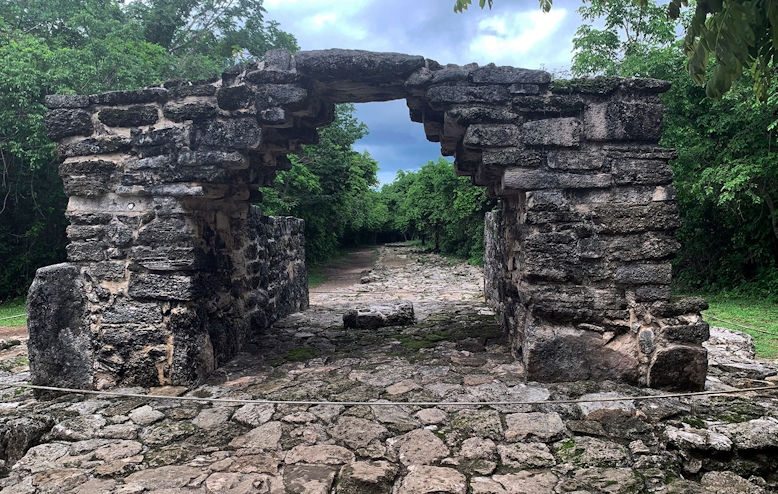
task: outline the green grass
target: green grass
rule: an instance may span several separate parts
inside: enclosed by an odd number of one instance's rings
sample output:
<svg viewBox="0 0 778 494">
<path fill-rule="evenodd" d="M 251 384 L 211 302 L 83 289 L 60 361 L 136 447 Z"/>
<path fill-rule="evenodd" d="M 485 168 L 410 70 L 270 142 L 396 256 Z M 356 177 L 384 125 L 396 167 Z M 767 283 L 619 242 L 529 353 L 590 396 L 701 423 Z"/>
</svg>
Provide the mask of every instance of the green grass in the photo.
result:
<svg viewBox="0 0 778 494">
<path fill-rule="evenodd" d="M 0 306 L 0 326 L 22 326 L 26 324 L 25 301 L 22 297 L 1 303 Z M 16 316 L 20 314 L 24 315 L 7 319 L 12 316 Z"/>
<path fill-rule="evenodd" d="M 318 266 L 308 267 L 308 287 L 311 288 L 315 287 L 325 282 L 327 279 L 323 272 L 321 267 Z"/>
<path fill-rule="evenodd" d="M 714 317 L 707 317 L 706 321 L 713 326 L 724 327 L 746 333 L 753 336 L 757 354 L 760 358 L 773 359 L 778 358 L 778 305 L 756 298 L 736 297 L 716 294 L 703 296 L 708 300 L 710 307 L 703 315 Z M 764 331 L 775 333 L 775 335 L 769 335 L 746 329 L 741 326 L 758 329 Z M 729 321 L 736 324 L 730 324 L 721 320 Z"/>
</svg>

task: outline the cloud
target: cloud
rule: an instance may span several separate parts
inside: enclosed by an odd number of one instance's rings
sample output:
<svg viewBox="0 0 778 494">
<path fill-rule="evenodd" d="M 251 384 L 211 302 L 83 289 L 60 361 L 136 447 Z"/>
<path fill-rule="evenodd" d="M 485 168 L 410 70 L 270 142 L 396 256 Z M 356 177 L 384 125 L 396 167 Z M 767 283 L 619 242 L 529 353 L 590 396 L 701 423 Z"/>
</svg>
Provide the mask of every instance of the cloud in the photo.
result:
<svg viewBox="0 0 778 494">
<path fill-rule="evenodd" d="M 502 63 L 517 66 L 526 66 L 529 59 L 534 61 L 538 58 L 533 56 L 543 45 L 556 42 L 553 35 L 559 28 L 567 15 L 567 10 L 558 8 L 546 13 L 539 11 L 521 12 L 499 17 L 492 17 L 479 21 L 477 33 L 470 41 L 468 48 L 472 56 L 478 59 L 487 59 L 497 63 Z"/>
</svg>

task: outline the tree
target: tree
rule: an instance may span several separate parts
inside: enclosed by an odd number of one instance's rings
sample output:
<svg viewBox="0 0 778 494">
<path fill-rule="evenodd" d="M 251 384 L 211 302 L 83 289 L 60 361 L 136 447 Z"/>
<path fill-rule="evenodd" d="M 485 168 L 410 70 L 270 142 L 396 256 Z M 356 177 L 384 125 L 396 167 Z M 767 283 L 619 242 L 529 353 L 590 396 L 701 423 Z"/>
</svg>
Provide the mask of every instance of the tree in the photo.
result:
<svg viewBox="0 0 778 494">
<path fill-rule="evenodd" d="M 264 188 L 262 206 L 265 214 L 290 214 L 305 220 L 306 260 L 313 263 L 321 262 L 335 254 L 339 248 L 373 239 L 386 221 L 389 209 L 378 200 L 378 193 L 373 189 L 378 183 L 377 176 L 378 164 L 367 152 L 361 153 L 354 151 L 353 144 L 368 133 L 367 127 L 354 116 L 355 109 L 353 104 L 336 105 L 334 122 L 319 131 L 320 139 L 317 145 L 304 146 L 301 156 L 291 156 L 292 170 L 278 173 L 273 188 Z"/>
<path fill-rule="evenodd" d="M 38 267 L 64 260 L 66 222 L 64 212 L 67 200 L 64 195 L 53 144 L 46 137 L 42 116 L 48 111 L 43 104 L 45 94 L 68 93 L 88 94 L 112 90 L 134 89 L 160 82 L 174 75 L 200 79 L 216 76 L 235 61 L 236 56 L 247 57 L 263 53 L 267 49 L 279 47 L 294 50 L 296 45 L 292 36 L 279 30 L 275 23 L 262 24 L 261 2 L 229 0 L 149 0 L 126 3 L 119 0 L 7 0 L 0 3 L 0 300 L 23 294 Z M 258 7 L 257 11 L 240 11 L 236 6 Z"/>
<path fill-rule="evenodd" d="M 766 101 L 769 95 L 774 94 L 772 83 L 773 68 L 778 59 L 778 0 L 755 1 L 751 0 L 701 0 L 695 3 L 694 12 L 686 26 L 686 34 L 683 47 L 687 60 L 686 68 L 696 84 L 705 85 L 707 97 L 720 98 L 731 89 L 733 81 L 743 76 L 744 69 L 750 74 L 756 98 L 760 101 Z M 681 15 L 681 7 L 689 7 L 689 0 L 671 0 L 666 10 L 669 18 L 678 19 Z M 454 12 L 463 12 L 472 4 L 472 0 L 455 0 Z M 539 0 L 541 9 L 547 13 L 552 5 L 552 0 Z M 644 8 L 651 4 L 651 0 L 632 0 L 636 6 Z M 479 6 L 492 8 L 493 0 L 479 0 Z"/>
</svg>

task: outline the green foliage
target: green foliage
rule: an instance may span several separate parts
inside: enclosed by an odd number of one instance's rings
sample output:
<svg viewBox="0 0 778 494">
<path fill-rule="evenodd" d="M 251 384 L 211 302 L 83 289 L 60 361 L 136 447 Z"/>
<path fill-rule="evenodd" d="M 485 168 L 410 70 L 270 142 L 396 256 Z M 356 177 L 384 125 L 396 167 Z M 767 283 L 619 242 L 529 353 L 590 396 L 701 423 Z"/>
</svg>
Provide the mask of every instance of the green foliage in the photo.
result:
<svg viewBox="0 0 778 494">
<path fill-rule="evenodd" d="M 432 241 L 434 250 L 469 259 L 473 264 L 483 263 L 483 214 L 494 206 L 494 201 L 487 199 L 483 188 L 472 186 L 469 179 L 464 177 L 457 177 L 450 162 L 440 157 L 436 162 L 430 161 L 417 172 L 398 172 L 395 182 L 381 187 L 381 199 L 386 205 L 387 210 L 396 212 L 386 224 L 386 230 L 399 232 L 408 237 L 420 237 L 423 245 L 427 239 Z"/>
<path fill-rule="evenodd" d="M 775 302 L 767 301 L 757 297 L 746 297 L 731 293 L 727 294 L 718 294 L 706 296 L 710 307 L 704 314 L 711 325 L 719 326 L 747 333 L 753 337 L 757 353 L 760 358 L 773 359 L 778 357 L 778 307 Z M 751 330 L 746 328 L 751 328 L 775 334 L 771 335 Z"/>
<path fill-rule="evenodd" d="M 744 293 L 774 298 L 778 297 L 778 220 L 775 203 L 778 192 L 778 163 L 774 130 L 778 98 L 772 97 L 763 104 L 755 103 L 750 76 L 746 75 L 735 83 L 729 93 L 719 100 L 711 100 L 683 69 L 685 59 L 680 43 L 667 43 L 667 34 L 675 31 L 675 23 L 650 4 L 642 11 L 630 6 L 630 0 L 610 0 L 597 7 L 581 7 L 588 21 L 605 15 L 607 36 L 620 41 L 606 57 L 597 58 L 603 52 L 595 37 L 588 36 L 591 30 L 579 29 L 575 41 L 577 48 L 573 65 L 575 75 L 603 72 L 624 76 L 649 76 L 672 81 L 672 87 L 663 97 L 666 110 L 662 145 L 675 148 L 680 156 L 672 163 L 682 225 L 676 236 L 683 246 L 677 257 L 674 275 L 676 286 L 683 290 L 719 291 L 736 289 Z M 642 40 L 636 45 L 629 45 L 625 25 L 633 26 L 631 38 Z M 637 22 L 644 11 L 652 18 Z M 642 31 L 656 31 L 662 35 L 650 35 Z M 621 24 L 607 19 L 622 20 Z"/>
<path fill-rule="evenodd" d="M 280 30 L 275 23 L 264 23 L 260 0 L 149 0 L 124 3 L 118 0 L 8 0 L 0 3 L 0 301 L 24 293 L 38 267 L 64 260 L 66 218 L 64 214 L 67 199 L 64 195 L 53 144 L 46 137 L 43 119 L 46 109 L 42 102 L 46 94 L 88 94 L 106 91 L 139 88 L 174 76 L 192 79 L 201 79 L 215 76 L 239 59 L 263 54 L 267 49 L 281 47 L 296 51 L 295 38 Z"/>
<path fill-rule="evenodd" d="M 266 215 L 292 215 L 305 220 L 306 260 L 311 263 L 319 263 L 333 256 L 340 247 L 375 241 L 377 232 L 381 230 L 388 217 L 388 209 L 379 199 L 378 193 L 372 188 L 378 184 L 377 178 L 378 164 L 367 152 L 359 153 L 353 150 L 353 144 L 368 133 L 367 127 L 355 118 L 353 104 L 336 105 L 335 122 L 320 130 L 319 145 L 304 146 L 301 156 L 291 156 L 292 170 L 278 173 L 273 188 L 263 188 L 262 208 Z"/>
<path fill-rule="evenodd" d="M 21 326 L 26 324 L 26 315 L 25 298 L 19 297 L 0 304 L 0 327 L 5 326 Z"/>
</svg>

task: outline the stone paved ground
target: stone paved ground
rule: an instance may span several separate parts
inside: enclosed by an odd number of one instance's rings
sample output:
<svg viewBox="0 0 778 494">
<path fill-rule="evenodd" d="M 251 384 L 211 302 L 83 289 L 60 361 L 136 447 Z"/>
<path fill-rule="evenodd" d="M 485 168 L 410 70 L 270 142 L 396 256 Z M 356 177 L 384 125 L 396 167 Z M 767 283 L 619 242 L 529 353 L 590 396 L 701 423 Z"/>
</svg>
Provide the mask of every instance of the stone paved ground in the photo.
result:
<svg viewBox="0 0 778 494">
<path fill-rule="evenodd" d="M 778 492 L 778 395 L 773 391 L 736 396 L 548 404 L 545 400 L 629 397 L 660 392 L 606 382 L 543 384 L 524 382 L 521 366 L 514 362 L 490 310 L 483 304 L 480 270 L 401 246 L 381 247 L 375 268 L 362 283 L 330 290 L 326 284 L 311 291 L 312 309 L 283 319 L 198 389 L 168 388 L 125 390 L 140 393 L 231 399 L 371 401 L 372 405 L 233 404 L 72 395 L 36 400 L 32 393 L 12 384 L 27 379 L 23 343 L 1 351 L 0 356 L 0 458 L 6 459 L 0 489 L 4 493 L 301 493 L 396 494 L 455 493 L 744 493 Z M 776 383 L 776 362 L 755 361 L 749 339 L 736 332 L 713 329 L 709 389 L 722 390 Z M 418 321 L 414 326 L 344 331 L 341 318 L 345 310 L 375 302 L 384 304 L 397 299 L 413 301 Z M 483 406 L 454 404 L 481 401 L 523 401 L 531 404 Z M 446 402 L 438 405 L 378 405 L 382 402 Z"/>
</svg>

